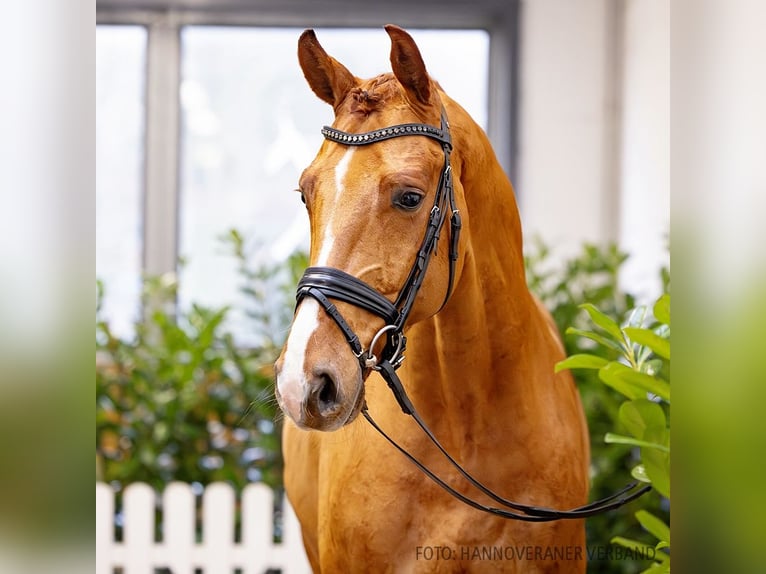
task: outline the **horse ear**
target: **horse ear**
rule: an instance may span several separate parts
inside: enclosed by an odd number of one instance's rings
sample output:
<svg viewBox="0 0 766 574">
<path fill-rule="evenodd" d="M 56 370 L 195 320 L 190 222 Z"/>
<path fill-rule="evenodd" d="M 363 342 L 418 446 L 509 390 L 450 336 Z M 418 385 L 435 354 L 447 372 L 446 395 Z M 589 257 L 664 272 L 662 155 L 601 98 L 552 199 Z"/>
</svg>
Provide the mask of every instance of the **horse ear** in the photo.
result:
<svg viewBox="0 0 766 574">
<path fill-rule="evenodd" d="M 431 84 L 426 68 L 419 50 L 413 38 L 404 30 L 394 25 L 389 24 L 384 27 L 390 37 L 392 42 L 390 58 L 394 75 L 405 89 L 411 101 L 429 105 L 431 94 Z"/>
<path fill-rule="evenodd" d="M 350 89 L 356 85 L 356 78 L 339 62 L 327 54 L 319 43 L 313 30 L 307 29 L 301 34 L 298 44 L 298 59 L 305 77 L 310 87 L 319 98 L 335 107 L 341 102 Z"/>
</svg>

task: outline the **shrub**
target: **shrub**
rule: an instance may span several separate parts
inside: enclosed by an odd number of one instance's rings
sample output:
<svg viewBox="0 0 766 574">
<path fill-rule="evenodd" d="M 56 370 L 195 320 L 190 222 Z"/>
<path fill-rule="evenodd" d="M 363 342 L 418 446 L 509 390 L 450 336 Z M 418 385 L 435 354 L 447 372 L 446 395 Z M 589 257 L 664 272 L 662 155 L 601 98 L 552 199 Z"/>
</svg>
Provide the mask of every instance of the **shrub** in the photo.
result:
<svg viewBox="0 0 766 574">
<path fill-rule="evenodd" d="M 292 292 L 304 260 L 300 255 L 290 258 L 285 264 L 253 267 L 246 256 L 241 235 L 233 230 L 225 239 L 239 265 L 244 301 L 242 307 L 250 331 L 258 336 L 259 345 L 246 349 L 237 344 L 226 323 L 231 311 L 228 307 L 208 308 L 194 304 L 188 309 L 174 312 L 178 286 L 172 276 L 149 278 L 143 284 L 144 319 L 135 323 L 135 337 L 129 340 L 115 335 L 98 307 L 96 329 L 96 435 L 97 479 L 124 484 L 142 480 L 160 489 L 171 479 L 205 484 L 222 479 L 240 488 L 248 482 L 263 481 L 275 488 L 282 485 L 282 468 L 279 421 L 273 395 L 273 365 L 289 322 Z M 104 287 L 99 285 L 99 303 Z"/>
<path fill-rule="evenodd" d="M 620 269 L 628 257 L 614 245 L 600 246 L 584 244 L 579 254 L 559 264 L 553 263 L 552 251 L 540 239 L 532 239 L 525 257 L 528 285 L 550 311 L 562 334 L 567 356 L 587 354 L 606 361 L 615 361 L 621 356 L 619 349 L 609 345 L 601 345 L 587 334 L 592 330 L 588 315 L 581 307 L 588 303 L 616 323 L 629 316 L 636 303 L 635 296 L 620 289 L 618 278 Z M 591 449 L 591 499 L 600 499 L 623 487 L 636 461 L 635 448 L 629 444 L 606 444 L 603 437 L 620 427 L 619 414 L 623 397 L 615 390 L 601 383 L 597 370 L 576 369 L 572 373 L 581 395 L 589 426 Z M 586 520 L 587 545 L 591 549 L 601 548 L 619 532 L 632 539 L 643 536 L 642 527 L 636 523 L 631 509 L 640 504 L 650 513 L 660 514 L 662 501 L 658 496 L 645 495 L 641 501 Z M 607 553 L 593 551 L 589 563 L 588 573 L 610 574 L 639 572 L 644 564 L 639 561 L 610 559 Z M 665 268 L 661 272 L 663 288 L 669 289 L 669 272 Z"/>
<path fill-rule="evenodd" d="M 647 321 L 648 308 L 640 307 L 632 311 L 621 326 L 591 304 L 583 305 L 595 327 L 593 330 L 581 331 L 579 335 L 618 352 L 618 360 L 608 360 L 589 352 L 572 355 L 557 365 L 556 370 L 569 369 L 585 369 L 597 372 L 599 379 L 606 385 L 628 399 L 620 404 L 616 429 L 626 432 L 607 432 L 603 440 L 609 444 L 629 445 L 638 449 L 640 461 L 630 472 L 638 480 L 652 484 L 655 492 L 670 502 L 670 430 L 669 426 L 670 402 L 669 364 L 670 358 L 670 297 L 667 293 L 657 300 L 652 310 L 653 318 Z M 636 520 L 658 541 L 652 545 L 622 536 L 613 536 L 610 541 L 641 554 L 656 557 L 652 565 L 643 572 L 662 573 L 670 571 L 670 531 L 666 521 L 650 511 L 643 509 L 635 513 Z"/>
<path fill-rule="evenodd" d="M 144 280 L 144 319 L 135 323 L 135 337 L 129 340 L 113 334 L 106 319 L 97 311 L 96 337 L 97 349 L 97 479 L 124 484 L 144 480 L 160 490 L 170 479 L 205 484 L 222 479 L 240 488 L 250 481 L 261 480 L 275 487 L 281 487 L 280 417 L 273 399 L 272 365 L 282 345 L 292 316 L 295 286 L 308 261 L 302 252 L 280 265 L 255 265 L 245 249 L 243 237 L 233 230 L 224 239 L 238 266 L 242 298 L 235 307 L 207 308 L 196 304 L 175 313 L 177 285 L 171 276 Z M 627 349 L 616 342 L 617 332 L 613 326 L 628 318 L 618 329 L 632 347 L 641 374 L 650 376 L 646 368 L 668 381 L 668 361 L 649 352 L 648 334 L 638 334 L 640 312 L 629 313 L 635 306 L 634 296 L 619 289 L 618 273 L 627 256 L 614 246 L 584 245 L 580 254 L 556 265 L 549 248 L 538 240 L 531 243 L 525 257 L 528 285 L 550 310 L 563 336 L 567 356 L 589 355 L 602 367 L 613 363 L 624 367 Z M 621 488 L 640 459 L 647 469 L 646 447 L 635 443 L 644 440 L 625 421 L 630 408 L 657 410 L 641 402 L 628 408 L 618 386 L 603 383 L 600 369 L 574 369 L 573 374 L 581 394 L 591 433 L 591 498 L 602 498 Z M 586 521 L 588 547 L 601 547 L 610 540 L 634 547 L 647 530 L 665 537 L 659 517 L 666 501 L 655 493 L 617 510 Z M 589 561 L 590 573 L 632 573 L 641 570 L 641 561 L 599 559 L 597 555 Z M 246 321 L 248 332 L 256 335 L 257 345 L 245 349 L 236 342 L 226 321 L 236 312 Z M 588 319 L 595 317 L 612 330 L 594 329 Z M 640 504 L 639 524 L 630 509 Z M 664 494 L 660 481 L 652 470 L 657 490 Z M 670 275 L 663 269 L 663 283 L 667 290 Z M 669 402 L 663 407 L 667 420 Z M 658 337 L 668 335 L 660 328 Z"/>
</svg>

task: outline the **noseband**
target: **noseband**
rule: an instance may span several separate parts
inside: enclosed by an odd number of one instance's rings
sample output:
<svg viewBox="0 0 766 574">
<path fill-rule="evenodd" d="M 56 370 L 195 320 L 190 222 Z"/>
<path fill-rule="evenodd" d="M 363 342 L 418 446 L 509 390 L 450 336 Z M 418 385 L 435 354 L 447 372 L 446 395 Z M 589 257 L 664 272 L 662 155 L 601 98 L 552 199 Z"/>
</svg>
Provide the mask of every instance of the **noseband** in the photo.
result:
<svg viewBox="0 0 766 574">
<path fill-rule="evenodd" d="M 307 297 L 313 297 L 337 324 L 359 362 L 363 372 L 370 369 L 378 371 L 387 383 L 403 412 L 411 416 L 433 444 L 468 482 L 496 502 L 514 511 L 484 505 L 462 494 L 436 475 L 383 431 L 372 418 L 365 404 L 361 412 L 372 427 L 432 480 L 460 501 L 476 509 L 499 517 L 531 522 L 543 522 L 564 519 L 582 519 L 617 508 L 637 498 L 652 488 L 647 484 L 636 490 L 638 483 L 634 482 L 612 495 L 580 507 L 564 511 L 521 504 L 500 497 L 466 471 L 444 448 L 413 406 L 396 372 L 404 359 L 406 340 L 403 331 L 426 273 L 431 257 L 436 250 L 440 233 L 450 211 L 449 276 L 447 291 L 441 307 L 449 300 L 453 288 L 461 224 L 460 215 L 455 203 L 450 160 L 452 145 L 446 113 L 441 109 L 441 127 L 418 123 L 401 124 L 365 133 L 353 134 L 325 126 L 321 131 L 325 139 L 344 145 L 363 146 L 394 138 L 417 135 L 434 139 L 441 144 L 444 154 L 444 166 L 438 183 L 425 234 L 412 267 L 396 299 L 393 303 L 367 283 L 338 269 L 330 267 L 308 267 L 297 285 L 296 306 Z M 375 335 L 366 351 L 331 299 L 345 302 L 361 308 L 383 319 L 386 324 Z M 374 354 L 374 347 L 384 335 L 386 343 L 379 357 Z"/>
</svg>

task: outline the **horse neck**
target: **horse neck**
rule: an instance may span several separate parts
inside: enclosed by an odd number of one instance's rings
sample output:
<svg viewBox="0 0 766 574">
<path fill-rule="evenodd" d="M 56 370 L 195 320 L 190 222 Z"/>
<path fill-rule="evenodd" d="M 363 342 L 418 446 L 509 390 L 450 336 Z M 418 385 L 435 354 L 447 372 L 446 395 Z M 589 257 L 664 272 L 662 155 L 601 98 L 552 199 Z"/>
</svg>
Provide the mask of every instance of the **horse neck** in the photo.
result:
<svg viewBox="0 0 766 574">
<path fill-rule="evenodd" d="M 495 407 L 516 417 L 525 413 L 512 414 L 513 409 L 523 409 L 537 391 L 534 384 L 542 363 L 552 371 L 551 339 L 545 319 L 526 285 L 519 218 L 512 187 L 497 161 L 483 132 L 474 124 L 471 129 L 452 128 L 455 145 L 454 160 L 460 164 L 460 178 L 466 198 L 470 236 L 461 255 L 464 259 L 460 279 L 449 301 L 437 315 L 414 326 L 411 332 L 412 345 L 405 364 L 409 362 L 408 376 L 412 376 L 412 394 L 419 409 L 443 420 L 443 424 L 459 434 L 483 432 L 482 427 L 493 422 L 487 415 Z"/>
</svg>

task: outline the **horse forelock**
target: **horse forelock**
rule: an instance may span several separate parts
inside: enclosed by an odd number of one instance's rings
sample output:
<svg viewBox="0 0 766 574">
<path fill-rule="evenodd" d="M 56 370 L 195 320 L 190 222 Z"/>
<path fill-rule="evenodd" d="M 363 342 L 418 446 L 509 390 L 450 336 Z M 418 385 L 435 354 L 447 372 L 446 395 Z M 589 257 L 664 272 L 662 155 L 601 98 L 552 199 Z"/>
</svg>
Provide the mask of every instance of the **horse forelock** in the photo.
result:
<svg viewBox="0 0 766 574">
<path fill-rule="evenodd" d="M 382 113 L 390 109 L 407 109 L 413 112 L 419 121 L 431 121 L 427 112 L 421 107 L 413 107 L 412 103 L 407 98 L 404 89 L 394 75 L 389 72 L 363 81 L 348 92 L 344 101 L 337 111 L 339 116 L 345 112 L 359 118 L 365 118 L 373 114 Z M 434 102 L 435 117 L 438 117 L 438 102 Z M 440 90 L 438 83 L 433 82 L 434 86 Z"/>
<path fill-rule="evenodd" d="M 389 73 L 380 75 L 365 81 L 350 90 L 346 98 L 347 110 L 351 113 L 366 116 L 376 111 L 380 110 L 397 95 L 396 83 L 393 75 Z"/>
</svg>

